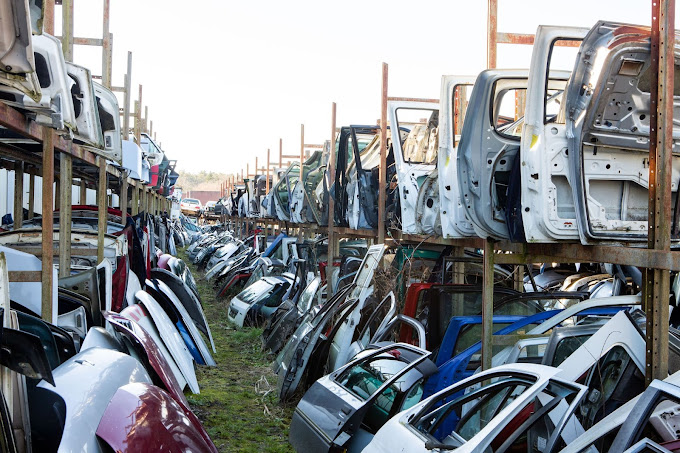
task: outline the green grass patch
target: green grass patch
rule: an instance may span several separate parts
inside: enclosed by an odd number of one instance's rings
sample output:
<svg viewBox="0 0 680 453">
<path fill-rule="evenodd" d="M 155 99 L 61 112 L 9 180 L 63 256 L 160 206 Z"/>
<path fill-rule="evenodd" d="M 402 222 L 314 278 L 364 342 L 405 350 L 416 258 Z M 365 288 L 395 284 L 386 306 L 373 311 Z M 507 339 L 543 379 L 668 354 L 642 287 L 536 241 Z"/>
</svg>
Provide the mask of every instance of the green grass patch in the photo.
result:
<svg viewBox="0 0 680 453">
<path fill-rule="evenodd" d="M 237 329 L 227 319 L 228 299 L 218 300 L 211 282 L 205 281 L 203 272 L 199 272 L 188 258 L 184 250 L 178 250 L 178 255 L 190 268 L 196 280 L 204 311 L 211 330 L 217 351 L 214 355 L 217 367 L 198 367 L 197 375 L 201 393 L 197 395 L 187 394 L 187 398 L 193 410 L 200 419 L 220 452 L 266 452 L 277 453 L 294 451 L 288 442 L 288 429 L 295 404 L 279 404 L 276 394 L 276 375 L 270 370 L 271 356 L 261 351 L 260 329 L 251 328 Z"/>
</svg>

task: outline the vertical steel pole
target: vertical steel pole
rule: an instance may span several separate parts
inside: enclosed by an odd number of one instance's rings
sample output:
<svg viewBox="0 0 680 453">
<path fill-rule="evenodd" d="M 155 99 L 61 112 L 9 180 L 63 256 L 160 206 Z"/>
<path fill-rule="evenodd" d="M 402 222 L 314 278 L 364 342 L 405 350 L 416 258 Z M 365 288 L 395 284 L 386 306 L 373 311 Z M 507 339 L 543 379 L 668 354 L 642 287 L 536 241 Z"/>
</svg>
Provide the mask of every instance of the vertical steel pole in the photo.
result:
<svg viewBox="0 0 680 453">
<path fill-rule="evenodd" d="M 119 207 L 122 212 L 122 222 L 124 226 L 126 222 L 128 203 L 128 184 L 129 186 L 127 172 L 123 172 L 123 175 L 120 188 L 119 201 Z"/>
<path fill-rule="evenodd" d="M 484 243 L 483 270 L 482 307 L 482 351 L 482 370 L 491 369 L 492 363 L 493 308 L 494 272 L 494 243 L 492 239 L 487 238 Z"/>
<path fill-rule="evenodd" d="M 14 229 L 18 229 L 22 227 L 23 219 L 23 196 L 24 162 L 20 161 L 16 161 L 14 167 L 15 171 L 14 192 Z"/>
<path fill-rule="evenodd" d="M 54 28 L 54 22 L 55 18 L 54 14 L 55 8 L 55 0 L 44 0 L 44 7 L 43 26 L 44 32 L 51 35 L 55 35 Z"/>
<path fill-rule="evenodd" d="M 71 62 L 73 61 L 74 41 L 73 43 L 74 31 L 74 0 L 62 0 L 62 48 L 65 60 Z"/>
<path fill-rule="evenodd" d="M 334 198 L 328 194 L 328 242 L 327 279 L 329 278 L 333 268 L 334 259 L 338 254 L 338 241 L 334 225 Z M 328 190 L 333 183 L 335 177 L 336 157 L 336 150 L 335 146 L 336 138 L 336 103 L 332 102 L 331 122 L 330 151 L 329 162 L 327 172 Z M 329 298 L 332 291 L 329 289 Z"/>
<path fill-rule="evenodd" d="M 139 193 L 138 184 L 136 181 L 132 183 L 131 211 L 131 215 L 134 216 L 138 214 L 139 212 Z"/>
<path fill-rule="evenodd" d="M 283 158 L 282 143 L 282 138 L 280 138 L 279 143 L 279 167 L 282 167 Z"/>
<path fill-rule="evenodd" d="M 72 156 L 65 153 L 60 153 L 60 177 L 61 195 L 59 201 L 59 277 L 66 277 L 70 275 L 71 271 L 71 240 L 72 200 Z"/>
<path fill-rule="evenodd" d="M 28 218 L 29 220 L 33 219 L 34 215 L 35 205 L 35 174 L 31 173 L 29 176 L 29 188 L 28 211 Z"/>
<path fill-rule="evenodd" d="M 110 0 L 103 0 L 103 29 L 102 52 L 102 84 L 109 89 L 111 88 L 112 60 L 112 36 L 110 33 L 109 25 L 110 11 Z"/>
<path fill-rule="evenodd" d="M 387 104 L 388 82 L 388 67 L 387 63 L 382 63 L 381 109 L 380 142 L 379 186 L 378 201 L 378 243 L 383 244 L 385 240 L 385 216 L 386 194 L 386 168 L 387 146 Z"/>
<path fill-rule="evenodd" d="M 300 156 L 300 168 L 299 177 L 300 181 L 302 181 L 303 175 L 303 166 L 305 157 L 304 154 L 304 124 L 301 124 L 301 135 Z"/>
<path fill-rule="evenodd" d="M 123 119 L 123 136 L 125 140 L 129 139 L 130 129 L 131 84 L 132 58 L 132 52 L 128 51 L 127 60 L 127 70 L 124 81 L 124 103 L 123 110 L 124 108 Z"/>
<path fill-rule="evenodd" d="M 107 216 L 108 212 L 107 193 L 107 167 L 106 160 L 98 156 L 99 171 L 97 195 L 98 215 L 98 242 L 97 255 L 99 264 L 104 258 L 104 250 L 105 234 L 107 230 Z"/>
<path fill-rule="evenodd" d="M 81 179 L 80 181 L 79 204 L 84 205 L 88 204 L 87 203 L 87 185 L 85 180 Z"/>
<path fill-rule="evenodd" d="M 54 253 L 53 246 L 53 194 L 54 172 L 54 130 L 46 127 L 43 128 L 42 185 L 42 262 L 42 278 L 41 315 L 44 320 L 51 323 L 53 304 L 52 298 L 53 284 L 53 257 Z M 48 0 L 48 4 L 52 0 Z"/>
<path fill-rule="evenodd" d="M 266 182 L 265 180 L 266 188 L 266 193 L 269 194 L 270 188 L 270 149 L 267 149 L 267 157 L 266 178 Z"/>
<path fill-rule="evenodd" d="M 671 235 L 671 205 L 673 126 L 674 64 L 675 24 L 675 0 L 654 0 L 652 4 L 650 117 L 649 182 L 648 247 L 670 253 Z M 670 286 L 670 272 L 665 270 L 645 269 L 643 284 L 643 301 L 646 313 L 646 343 L 647 347 L 646 370 L 646 385 L 655 379 L 665 379 L 668 374 L 668 348 L 669 338 L 668 329 Z"/>
<path fill-rule="evenodd" d="M 497 20 L 498 0 L 488 0 L 487 34 L 487 68 L 491 69 L 496 68 L 497 60 Z"/>
</svg>

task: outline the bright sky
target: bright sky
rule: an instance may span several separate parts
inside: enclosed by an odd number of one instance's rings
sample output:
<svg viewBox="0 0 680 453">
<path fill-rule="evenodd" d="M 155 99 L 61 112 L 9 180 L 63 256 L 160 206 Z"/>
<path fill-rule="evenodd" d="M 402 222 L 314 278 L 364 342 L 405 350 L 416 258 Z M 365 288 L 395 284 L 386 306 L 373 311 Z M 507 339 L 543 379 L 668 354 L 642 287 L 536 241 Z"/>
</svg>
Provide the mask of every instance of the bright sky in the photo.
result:
<svg viewBox="0 0 680 453">
<path fill-rule="evenodd" d="M 122 86 L 128 50 L 133 52 L 133 101 L 140 83 L 143 87 L 143 98 L 159 140 L 170 159 L 177 159 L 179 170 L 237 173 L 249 163 L 252 171 L 257 155 L 261 166 L 266 160 L 267 147 L 272 149 L 272 160 L 277 160 L 279 137 L 283 138 L 284 154 L 300 154 L 300 124 L 305 123 L 305 143 L 320 143 L 330 138 L 332 101 L 337 102 L 337 125 L 375 123 L 380 115 L 381 62 L 389 63 L 389 96 L 438 98 L 442 74 L 476 75 L 486 65 L 486 0 L 453 1 L 347 0 L 337 2 L 303 0 L 279 1 L 202 0 L 194 3 L 177 0 L 112 0 L 110 29 L 114 36 L 113 85 Z M 647 25 L 651 24 L 651 2 L 636 0 L 499 0 L 498 30 L 502 32 L 534 33 L 539 24 L 591 27 L 598 19 Z M 102 0 L 75 0 L 75 34 L 79 37 L 102 37 Z M 499 45 L 498 68 L 528 68 L 531 46 Z M 89 67 L 95 75 L 101 73 L 101 48 L 76 46 L 74 62 Z M 56 7 L 56 31 L 60 34 L 61 8 Z"/>
</svg>

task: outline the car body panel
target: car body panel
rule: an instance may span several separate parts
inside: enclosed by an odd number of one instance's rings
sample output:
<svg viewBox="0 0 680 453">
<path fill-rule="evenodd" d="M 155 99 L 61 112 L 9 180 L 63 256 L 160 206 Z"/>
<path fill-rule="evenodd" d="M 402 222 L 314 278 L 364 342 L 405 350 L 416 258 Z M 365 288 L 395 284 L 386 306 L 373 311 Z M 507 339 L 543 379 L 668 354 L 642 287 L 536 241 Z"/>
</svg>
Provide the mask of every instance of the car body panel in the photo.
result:
<svg viewBox="0 0 680 453">
<path fill-rule="evenodd" d="M 96 99 L 90 70 L 86 68 L 70 62 L 66 62 L 67 73 L 73 83 L 71 90 L 72 100 L 74 107 L 75 122 L 74 139 L 82 143 L 88 147 L 96 148 L 101 150 L 104 146 L 104 139 L 99 118 Z"/>
<path fill-rule="evenodd" d="M 465 115 L 468 105 L 468 96 L 475 81 L 475 77 L 467 76 L 448 75 L 442 76 L 440 93 L 439 146 L 437 168 L 438 175 L 437 179 L 439 187 L 439 203 L 442 235 L 446 238 L 472 237 L 476 234 L 467 216 L 460 194 L 460 190 L 457 167 L 458 144 Z"/>
<path fill-rule="evenodd" d="M 36 102 L 40 101 L 41 95 L 40 84 L 36 72 L 36 65 L 32 43 L 31 6 L 27 0 L 9 0 L 0 3 L 0 31 L 0 55 L 0 66 L 2 70 L 0 74 L 0 84 L 12 87 L 22 92 Z"/>
<path fill-rule="evenodd" d="M 363 451 L 367 453 L 382 452 L 394 452 L 427 453 L 442 444 L 446 450 L 456 446 L 456 452 L 473 452 L 486 451 L 494 443 L 494 452 L 506 441 L 513 441 L 502 434 L 505 427 L 517 417 L 521 417 L 521 411 L 537 398 L 552 382 L 572 392 L 573 398 L 570 404 L 563 400 L 556 405 L 560 418 L 554 421 L 557 427 L 549 439 L 544 439 L 547 448 L 551 447 L 565 426 L 569 416 L 586 393 L 585 387 L 559 379 L 557 369 L 533 364 L 505 365 L 469 378 L 434 395 L 408 410 L 394 416 L 378 431 L 369 445 Z M 501 408 L 494 411 L 493 417 L 481 425 L 479 430 L 466 436 L 467 440 L 456 432 L 446 437 L 441 444 L 434 436 L 439 437 L 443 434 L 418 431 L 411 423 L 420 423 L 422 417 L 429 416 L 428 412 L 437 401 L 441 401 L 449 395 L 456 395 L 475 382 L 480 382 L 485 379 L 491 383 L 494 376 L 503 377 L 507 376 L 512 379 L 526 380 L 525 390 Z M 437 428 L 439 421 L 430 431 L 436 428 L 448 433 L 452 429 L 447 426 Z M 486 388 L 493 388 L 493 384 L 482 385 L 480 391 Z M 474 406 L 466 409 L 473 413 Z M 466 393 L 465 398 L 472 397 Z"/>
<path fill-rule="evenodd" d="M 383 244 L 378 244 L 370 247 L 354 279 L 355 286 L 352 292 L 347 297 L 351 299 L 357 299 L 358 303 L 352 312 L 338 328 L 337 332 L 333 338 L 330 348 L 328 357 L 329 369 L 333 371 L 337 370 L 342 365 L 346 364 L 350 357 L 350 348 L 354 331 L 357 327 L 360 321 L 365 302 L 373 291 L 373 286 L 372 284 L 373 276 L 381 260 L 386 248 Z"/>
<path fill-rule="evenodd" d="M 216 364 L 191 317 L 182 303 L 171 289 L 162 281 L 154 278 L 146 282 L 148 292 L 150 286 L 153 291 L 160 292 L 163 297 L 173 305 L 165 310 L 174 308 L 191 339 L 194 345 L 200 354 L 200 359 L 204 362 L 198 364 L 205 364 L 209 366 L 215 366 Z M 192 345 L 186 344 L 190 347 Z"/>
<path fill-rule="evenodd" d="M 156 300 L 150 295 L 143 291 L 139 291 L 135 296 L 138 302 L 144 306 L 158 331 L 160 336 L 193 393 L 199 393 L 200 391 L 193 363 L 192 357 L 185 343 L 169 317 Z"/>
<path fill-rule="evenodd" d="M 527 242 L 551 242 L 559 240 L 578 240 L 578 230 L 573 208 L 573 198 L 571 193 L 572 175 L 569 169 L 569 161 L 574 153 L 567 153 L 567 131 L 560 118 L 555 121 L 546 122 L 545 101 L 545 93 L 549 62 L 554 42 L 561 39 L 580 41 L 588 31 L 584 28 L 568 27 L 540 26 L 537 30 L 533 48 L 526 98 L 525 118 L 520 147 L 521 173 L 522 186 L 521 191 L 522 209 L 521 213 Z M 563 103 L 569 102 L 564 95 Z"/>
<path fill-rule="evenodd" d="M 32 98 L 21 91 L 4 85 L 0 85 L 0 90 L 8 95 L 2 101 L 14 107 L 27 110 L 34 117 L 36 122 L 54 128 L 69 138 L 76 126 L 74 110 L 70 89 L 74 82 L 68 77 L 60 40 L 46 33 L 32 36 L 32 43 L 35 56 L 36 68 L 38 76 L 42 75 L 42 80 L 39 80 L 41 96 Z M 7 100 L 13 96 L 14 100 Z"/>
<path fill-rule="evenodd" d="M 200 301 L 192 291 L 187 286 L 182 279 L 171 272 L 161 269 L 151 269 L 151 277 L 162 281 L 175 294 L 195 323 L 197 328 L 209 338 L 213 352 L 215 352 L 215 347 L 211 332 Z"/>
<path fill-rule="evenodd" d="M 371 430 L 378 430 L 382 418 L 388 420 L 389 414 L 399 412 L 403 405 L 410 403 L 409 396 L 416 386 L 420 385 L 423 379 L 436 371 L 436 367 L 427 359 L 429 352 L 412 346 L 397 343 L 372 351 L 368 355 L 349 363 L 330 375 L 320 378 L 305 394 L 298 404 L 292 418 L 289 437 L 291 443 L 298 452 L 308 451 L 321 452 L 340 447 L 350 452 L 359 451 L 366 437 L 371 435 L 364 420 L 371 420 Z M 375 362 L 379 362 L 380 366 L 372 366 L 372 370 L 383 369 L 390 369 L 390 362 L 399 362 L 390 373 L 372 375 L 370 371 L 364 371 Z M 358 435 L 361 430 L 367 435 L 362 436 Z M 354 372 L 356 376 L 347 377 Z"/>
<path fill-rule="evenodd" d="M 95 433 L 100 420 L 110 400 L 120 387 L 129 383 L 151 383 L 150 378 L 143 366 L 134 358 L 113 350 L 97 348 L 89 348 L 81 352 L 58 367 L 54 372 L 55 388 L 42 380 L 38 385 L 40 393 L 56 394 L 64 400 L 67 416 L 63 422 L 63 433 L 58 452 L 83 451 L 100 451 Z M 89 385 L 73 385 L 74 382 L 85 382 Z"/>
<path fill-rule="evenodd" d="M 174 376 L 174 371 L 153 337 L 136 322 L 132 318 L 136 316 L 135 312 L 137 307 L 129 307 L 127 314 L 130 318 L 117 313 L 107 312 L 102 313 L 106 320 L 123 340 L 124 345 L 128 341 L 128 349 L 131 355 L 139 360 L 143 365 L 147 364 L 151 367 L 146 369 L 152 378 L 160 385 L 164 386 L 174 399 L 188 406 L 188 403 L 183 393 L 183 388 Z"/>
<path fill-rule="evenodd" d="M 388 101 L 388 120 L 390 124 L 396 126 L 390 128 L 401 208 L 401 230 L 405 233 L 415 234 L 420 232 L 417 226 L 416 216 L 419 192 L 424 180 L 435 168 L 437 156 L 439 121 L 439 104 L 430 102 L 400 101 Z M 430 112 L 430 116 L 424 123 L 410 124 L 411 130 L 406 138 L 402 141 L 399 117 L 399 112 L 401 110 L 416 110 L 423 113 Z M 410 157 L 418 157 L 422 162 L 411 163 Z"/>
<path fill-rule="evenodd" d="M 650 125 L 647 115 L 654 104 L 650 104 L 651 51 L 652 41 L 649 28 L 600 21 L 588 32 L 582 43 L 572 79 L 568 87 L 566 128 L 569 148 L 574 151 L 569 157 L 574 180 L 573 191 L 581 242 L 587 244 L 605 241 L 614 242 L 646 242 L 650 175 L 647 160 L 649 151 Z M 676 194 L 680 175 L 680 158 L 675 153 L 672 158 L 672 195 Z M 680 128 L 674 125 L 672 132 L 674 147 L 680 138 Z M 679 115 L 678 96 L 675 92 L 673 104 L 675 115 Z M 680 50 L 672 49 L 676 58 L 680 58 Z M 676 40 L 680 37 L 676 31 Z"/>
<path fill-rule="evenodd" d="M 113 451 L 120 452 L 153 451 L 174 451 L 217 452 L 216 448 L 205 431 L 197 417 L 186 407 L 179 404 L 160 388 L 145 383 L 136 383 L 123 386 L 114 394 L 99 422 L 96 433 Z"/>
</svg>

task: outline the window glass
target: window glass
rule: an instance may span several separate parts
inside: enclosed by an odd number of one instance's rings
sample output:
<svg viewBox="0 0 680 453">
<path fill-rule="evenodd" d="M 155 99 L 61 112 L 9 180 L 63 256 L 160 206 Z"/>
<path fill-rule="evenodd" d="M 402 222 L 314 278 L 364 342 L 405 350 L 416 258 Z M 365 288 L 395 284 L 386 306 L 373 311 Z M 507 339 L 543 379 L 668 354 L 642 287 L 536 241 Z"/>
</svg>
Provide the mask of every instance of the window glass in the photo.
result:
<svg viewBox="0 0 680 453">
<path fill-rule="evenodd" d="M 581 40 L 556 40 L 551 46 L 549 55 L 548 70 L 553 80 L 546 84 L 545 96 L 545 123 L 552 123 L 565 124 L 564 106 L 565 104 L 562 99 L 562 93 L 566 85 L 566 80 L 559 81 L 553 78 L 559 76 L 556 71 L 565 71 L 570 73 L 574 67 L 579 47 Z"/>
<path fill-rule="evenodd" d="M 617 425 L 611 430 L 603 434 L 586 447 L 580 450 L 579 453 L 604 453 L 608 451 L 617 435 L 620 429 L 621 425 Z M 599 432 L 594 432 L 595 434 L 599 434 Z"/>
<path fill-rule="evenodd" d="M 363 361 L 345 370 L 336 378 L 336 382 L 362 400 L 367 400 L 388 380 L 407 366 L 406 362 L 399 360 L 397 349 L 394 354 L 386 353 L 374 357 L 367 361 Z"/>
<path fill-rule="evenodd" d="M 308 285 L 300 296 L 297 304 L 298 306 L 298 310 L 302 312 L 307 312 L 315 302 L 316 298 L 314 297 L 317 293 L 320 283 L 320 279 L 321 278 L 317 277 Z"/>
<path fill-rule="evenodd" d="M 361 269 L 355 277 L 356 286 L 352 292 L 349 298 L 354 298 L 358 297 L 362 290 L 370 285 L 373 273 L 373 271 L 377 265 L 377 257 L 380 252 L 373 252 L 367 254 L 365 260 Z"/>
<path fill-rule="evenodd" d="M 463 127 L 465 115 L 469 104 L 470 96 L 472 92 L 472 85 L 457 85 L 454 90 L 452 100 L 451 116 L 452 115 L 453 146 L 456 147 Z"/>
<path fill-rule="evenodd" d="M 273 285 L 265 280 L 259 280 L 248 287 L 238 294 L 237 298 L 241 301 L 247 303 L 252 303 L 262 295 L 273 289 Z"/>
<path fill-rule="evenodd" d="M 498 453 L 517 451 L 517 447 L 529 446 L 528 452 L 544 452 L 549 439 L 554 435 L 555 429 L 565 418 L 571 416 L 567 406 L 572 404 L 579 391 L 556 382 L 551 381 L 545 389 L 536 396 L 517 414 L 503 431 L 491 442 L 492 450 Z M 559 436 L 556 442 L 556 448 L 551 451 L 557 451 L 567 446 Z M 520 432 L 513 428 L 524 425 L 524 429 Z"/>
<path fill-rule="evenodd" d="M 281 303 L 284 295 L 290 285 L 288 282 L 276 285 L 266 296 L 263 300 L 263 304 L 267 307 L 278 307 Z"/>
<path fill-rule="evenodd" d="M 526 88 L 515 88 L 507 85 L 500 80 L 496 85 L 493 103 L 493 121 L 494 127 L 499 134 L 507 137 L 520 139 L 524 122 L 524 106 L 521 100 L 525 98 L 526 92 Z"/>
<path fill-rule="evenodd" d="M 578 336 L 566 337 L 559 341 L 555 349 L 554 355 L 551 361 L 550 365 L 555 367 L 559 365 L 582 345 L 591 335 L 580 335 Z"/>
<path fill-rule="evenodd" d="M 461 387 L 454 387 L 426 406 L 422 412 L 416 415 L 411 423 L 414 428 L 439 442 L 451 445 L 460 445 L 471 438 L 492 421 L 495 416 L 510 404 L 535 382 L 535 378 L 521 375 L 498 375 L 490 379 L 487 375 L 482 379 L 475 380 Z"/>
<path fill-rule="evenodd" d="M 582 403 L 579 413 L 579 418 L 584 429 L 588 429 L 617 408 L 644 391 L 644 376 L 626 350 L 620 346 L 615 346 L 604 355 L 590 372 L 586 382 L 590 392 Z"/>
<path fill-rule="evenodd" d="M 531 344 L 523 345 L 520 351 L 518 358 L 518 363 L 529 363 L 540 364 L 542 361 L 548 343 L 542 343 L 540 344 Z"/>
<path fill-rule="evenodd" d="M 403 161 L 410 163 L 434 163 L 437 157 L 438 143 L 438 110 L 432 109 L 421 109 L 399 108 L 395 111 L 399 130 L 404 128 L 410 131 L 406 137 L 402 142 Z"/>
</svg>

